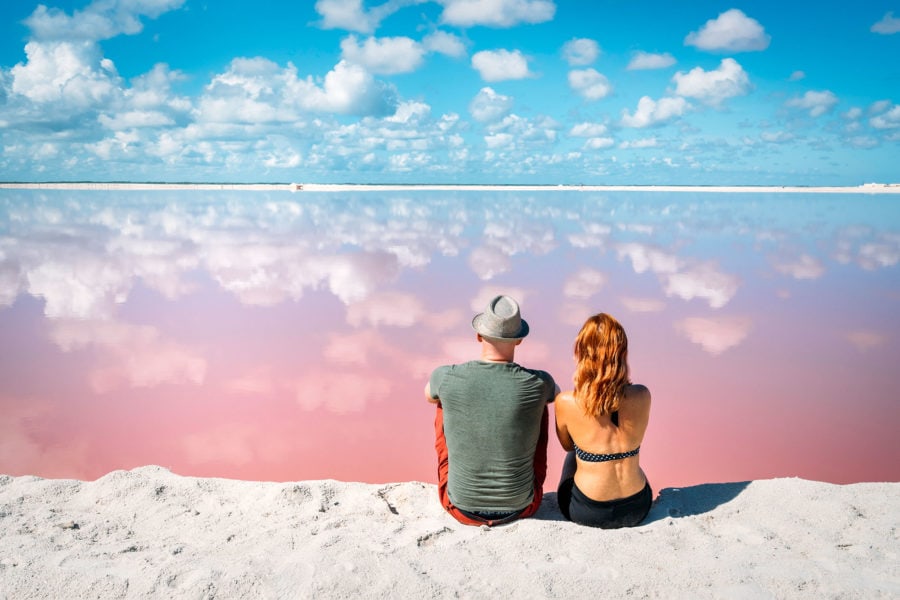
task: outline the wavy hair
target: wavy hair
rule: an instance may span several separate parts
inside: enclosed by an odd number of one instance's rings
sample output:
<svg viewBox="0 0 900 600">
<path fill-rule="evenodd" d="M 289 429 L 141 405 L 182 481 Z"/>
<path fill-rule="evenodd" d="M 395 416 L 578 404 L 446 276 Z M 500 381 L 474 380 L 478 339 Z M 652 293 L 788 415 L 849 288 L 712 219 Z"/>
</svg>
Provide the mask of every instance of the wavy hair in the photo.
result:
<svg viewBox="0 0 900 600">
<path fill-rule="evenodd" d="M 575 340 L 574 353 L 577 362 L 574 378 L 574 395 L 583 402 L 585 414 L 596 416 L 610 414 L 618 410 L 619 403 L 623 396 L 625 386 L 631 383 L 627 359 L 628 347 L 627 337 L 621 324 L 609 314 L 600 313 L 587 319 Z"/>
</svg>

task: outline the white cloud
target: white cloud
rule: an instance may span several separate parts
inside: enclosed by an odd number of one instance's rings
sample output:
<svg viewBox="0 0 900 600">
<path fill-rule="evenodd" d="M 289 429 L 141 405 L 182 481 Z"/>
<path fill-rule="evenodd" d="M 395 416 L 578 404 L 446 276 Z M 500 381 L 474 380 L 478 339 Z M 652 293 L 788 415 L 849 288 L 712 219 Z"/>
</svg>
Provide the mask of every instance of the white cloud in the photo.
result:
<svg viewBox="0 0 900 600">
<path fill-rule="evenodd" d="M 441 17 L 441 22 L 460 27 L 469 27 L 478 25 L 503 28 L 510 27 L 523 23 L 539 23 L 552 20 L 556 8 L 554 3 L 550 0 L 438 0 L 444 7 Z"/>
<path fill-rule="evenodd" d="M 627 258 L 631 261 L 634 271 L 639 274 L 648 271 L 655 273 L 674 273 L 681 267 L 682 261 L 675 255 L 645 244 L 635 243 L 625 243 L 616 245 L 616 253 L 619 260 Z"/>
<path fill-rule="evenodd" d="M 174 125 L 173 119 L 166 115 L 158 111 L 128 111 L 110 116 L 101 114 L 98 118 L 99 122 L 106 128 L 116 131 L 134 128 L 155 127 Z"/>
<path fill-rule="evenodd" d="M 858 349 L 861 353 L 884 345 L 888 342 L 888 336 L 883 333 L 870 330 L 855 330 L 845 334 L 845 339 Z"/>
<path fill-rule="evenodd" d="M 893 233 L 881 233 L 875 236 L 869 228 L 846 227 L 839 234 L 839 238 L 833 253 L 834 258 L 841 264 L 855 263 L 864 270 L 871 271 L 881 268 L 892 267 L 900 262 L 900 235 Z"/>
<path fill-rule="evenodd" d="M 227 71 L 214 77 L 199 100 L 196 118 L 200 122 L 223 123 L 258 123 L 292 121 L 298 117 L 290 102 L 284 100 L 284 91 L 296 78 L 295 74 L 280 68 L 277 64 L 262 58 L 255 59 L 234 59 Z"/>
<path fill-rule="evenodd" d="M 135 151 L 135 146 L 140 140 L 140 135 L 133 130 L 127 131 L 116 131 L 112 137 L 106 138 L 94 143 L 86 144 L 85 147 L 102 159 L 108 160 L 116 154 L 123 156 L 127 155 Z"/>
<path fill-rule="evenodd" d="M 606 77 L 592 68 L 581 70 L 573 70 L 569 72 L 568 77 L 569 85 L 584 98 L 590 100 L 598 100 L 603 98 L 611 93 L 612 87 Z"/>
<path fill-rule="evenodd" d="M 469 264 L 473 271 L 483 280 L 488 280 L 508 270 L 511 266 L 510 257 L 522 253 L 541 255 L 548 253 L 555 247 L 554 231 L 546 221 L 535 221 L 522 215 L 518 218 L 510 218 L 502 221 L 492 220 L 485 224 L 481 245 L 474 248 L 469 255 Z"/>
<path fill-rule="evenodd" d="M 513 146 L 515 139 L 513 135 L 508 133 L 495 133 L 484 136 L 484 140 L 488 149 L 498 149 Z"/>
<path fill-rule="evenodd" d="M 664 301 L 654 298 L 621 297 L 620 301 L 626 309 L 632 312 L 660 312 L 665 309 L 665 303 Z"/>
<path fill-rule="evenodd" d="M 498 122 L 489 123 L 488 130 L 493 134 L 502 133 L 510 135 L 512 140 L 516 140 L 523 143 L 536 142 L 551 142 L 556 139 L 559 126 L 554 120 L 548 118 L 528 119 L 510 113 Z"/>
<path fill-rule="evenodd" d="M 795 70 L 797 71 L 792 72 L 789 78 L 789 81 L 799 81 L 805 79 L 806 75 L 804 71 L 800 70 Z"/>
<path fill-rule="evenodd" d="M 297 78 L 292 64 L 289 68 L 293 75 L 288 81 L 287 91 L 302 108 L 313 111 L 330 112 L 342 114 L 371 115 L 383 116 L 393 113 L 397 104 L 396 91 L 393 87 L 377 81 L 365 70 L 358 66 L 349 64 L 341 60 L 333 69 L 326 74 L 323 87 L 319 87 L 309 78 L 302 80 Z"/>
<path fill-rule="evenodd" d="M 794 135 L 788 132 L 780 131 L 775 132 L 763 132 L 759 135 L 761 140 L 767 143 L 786 143 L 794 139 Z"/>
<path fill-rule="evenodd" d="M 747 16 L 740 9 L 731 9 L 722 13 L 715 19 L 710 20 L 697 32 L 690 33 L 685 39 L 685 44 L 697 47 L 702 50 L 739 52 L 744 51 L 759 51 L 767 48 L 771 39 L 759 22 Z"/>
<path fill-rule="evenodd" d="M 367 38 L 363 44 L 359 44 L 356 37 L 352 35 L 341 41 L 342 57 L 349 62 L 363 66 L 370 72 L 378 74 L 391 74 L 406 73 L 414 71 L 422 64 L 425 51 L 422 45 L 407 37 Z"/>
<path fill-rule="evenodd" d="M 810 280 L 820 278 L 825 272 L 825 267 L 818 259 L 807 254 L 803 254 L 794 258 L 781 258 L 776 260 L 773 265 L 776 271 L 794 278 L 802 280 Z"/>
<path fill-rule="evenodd" d="M 634 149 L 658 147 L 658 140 L 654 137 L 649 138 L 644 138 L 636 140 L 623 141 L 619 147 L 625 149 L 633 148 Z"/>
<path fill-rule="evenodd" d="M 19 266 L 12 261 L 4 259 L 0 252 L 0 309 L 11 306 L 25 286 L 25 282 Z"/>
<path fill-rule="evenodd" d="M 606 125 L 600 123 L 585 122 L 574 125 L 568 134 L 574 137 L 596 137 L 604 135 L 607 131 Z"/>
<path fill-rule="evenodd" d="M 124 267 L 105 264 L 102 258 L 85 251 L 78 252 L 70 248 L 70 255 L 64 258 L 52 256 L 27 271 L 27 290 L 31 295 L 44 298 L 45 302 L 44 311 L 47 318 L 95 319 L 106 318 L 114 313 L 115 305 L 129 293 L 132 283 Z"/>
<path fill-rule="evenodd" d="M 422 40 L 422 44 L 428 51 L 442 54 L 456 58 L 466 55 L 466 47 L 462 40 L 457 36 L 453 34 L 438 30 L 428 35 Z"/>
<path fill-rule="evenodd" d="M 565 301 L 561 303 L 557 312 L 560 324 L 571 327 L 573 331 L 578 331 L 588 317 L 596 312 L 596 307 L 589 306 L 586 302 Z"/>
<path fill-rule="evenodd" d="M 107 0 L 95 0 L 84 9 L 74 12 L 71 17 L 61 10 L 40 5 L 35 10 L 24 22 L 31 32 L 33 39 L 44 41 L 67 40 L 81 40 L 96 41 L 108 39 L 121 34 L 133 35 L 140 32 L 143 27 L 139 17 L 145 16 L 155 18 L 184 4 L 185 0 L 134 0 L 123 2 L 115 2 Z"/>
<path fill-rule="evenodd" d="M 393 256 L 377 253 L 368 253 L 352 255 L 339 255 L 315 264 L 327 274 L 327 278 L 329 290 L 346 304 L 358 302 L 366 298 L 378 288 L 379 284 L 394 278 L 398 270 L 397 262 Z"/>
<path fill-rule="evenodd" d="M 393 359 L 398 350 L 385 340 L 376 329 L 370 328 L 366 329 L 358 329 L 349 333 L 329 333 L 328 341 L 322 350 L 322 355 L 329 364 L 344 366 L 366 366 L 376 363 L 384 364 L 384 359 L 389 358 Z"/>
<path fill-rule="evenodd" d="M 196 118 L 200 123 L 219 123 L 223 124 L 297 122 L 300 112 L 313 112 L 385 116 L 393 113 L 397 105 L 396 91 L 393 87 L 378 81 L 363 67 L 342 60 L 327 74 L 321 87 L 310 77 L 301 79 L 292 63 L 284 68 L 265 58 L 236 58 L 231 63 L 227 71 L 214 77 L 199 100 Z"/>
<path fill-rule="evenodd" d="M 408 125 L 414 125 L 419 123 L 430 115 L 431 110 L 430 106 L 421 102 L 411 101 L 407 101 L 399 104 L 394 115 L 384 118 L 386 122 Z"/>
<path fill-rule="evenodd" d="M 868 114 L 873 115 L 889 110 L 892 105 L 892 101 L 886 99 L 873 102 L 868 109 Z"/>
<path fill-rule="evenodd" d="M 892 11 L 888 11 L 881 20 L 872 25 L 871 30 L 873 32 L 881 34 L 888 35 L 900 32 L 900 18 L 895 18 Z"/>
<path fill-rule="evenodd" d="M 595 40 L 584 38 L 576 38 L 568 41 L 563 47 L 562 53 L 565 60 L 572 66 L 585 66 L 594 62 L 600 54 L 600 49 L 599 45 Z"/>
<path fill-rule="evenodd" d="M 72 319 L 53 320 L 49 336 L 65 353 L 89 347 L 96 347 L 105 354 L 105 359 L 89 373 L 89 380 L 93 389 L 99 393 L 105 393 L 124 386 L 137 387 L 154 387 L 162 384 L 181 383 L 203 384 L 207 367 L 207 360 L 196 351 L 179 343 L 163 338 L 157 329 L 150 326 L 129 324 L 107 319 L 94 320 Z"/>
<path fill-rule="evenodd" d="M 296 401 L 303 410 L 309 411 L 324 410 L 340 414 L 362 411 L 371 402 L 379 402 L 387 399 L 393 387 L 390 379 L 374 373 L 366 374 L 343 371 L 327 372 L 323 370 L 316 370 L 305 374 L 298 380 L 296 388 Z"/>
<path fill-rule="evenodd" d="M 633 114 L 629 114 L 627 110 L 623 110 L 621 122 L 625 127 L 642 128 L 666 122 L 682 115 L 690 106 L 683 97 L 663 97 L 658 102 L 645 95 L 639 100 L 637 108 Z"/>
<path fill-rule="evenodd" d="M 596 150 L 608 148 L 615 145 L 615 140 L 610 137 L 591 137 L 585 141 L 584 146 L 585 149 Z"/>
<path fill-rule="evenodd" d="M 616 251 L 618 260 L 627 258 L 631 260 L 634 271 L 639 274 L 648 271 L 658 275 L 667 296 L 676 296 L 688 301 L 694 298 L 705 299 L 712 308 L 719 308 L 727 304 L 737 291 L 739 284 L 738 278 L 720 271 L 713 263 L 683 260 L 676 255 L 647 244 L 631 242 L 616 245 Z"/>
<path fill-rule="evenodd" d="M 749 78 L 739 63 L 729 57 L 721 61 L 719 68 L 713 71 L 704 71 L 701 67 L 697 67 L 686 73 L 678 71 L 673 77 L 676 87 L 675 93 L 680 96 L 695 98 L 712 105 L 717 106 L 729 98 L 746 94 L 750 88 Z"/>
<path fill-rule="evenodd" d="M 503 49 L 492 51 L 481 51 L 474 54 L 471 60 L 472 67 L 477 70 L 484 81 L 490 82 L 521 79 L 531 76 L 528 67 L 527 59 L 517 50 L 510 51 Z"/>
<path fill-rule="evenodd" d="M 880 145 L 880 141 L 875 137 L 864 135 L 854 136 L 845 139 L 846 143 L 855 148 L 863 149 L 874 148 Z"/>
<path fill-rule="evenodd" d="M 25 45 L 27 61 L 16 65 L 10 71 L 12 78 L 12 91 L 38 103 L 63 102 L 77 110 L 106 104 L 116 93 L 121 83 L 111 64 L 101 61 L 98 47 L 92 42 L 32 42 Z"/>
<path fill-rule="evenodd" d="M 885 112 L 870 119 L 870 125 L 876 129 L 883 130 L 900 128 L 900 105 L 895 105 Z"/>
<path fill-rule="evenodd" d="M 720 308 L 726 305 L 736 293 L 740 282 L 736 276 L 721 272 L 713 265 L 709 263 L 702 263 L 690 267 L 684 271 L 668 274 L 663 277 L 665 293 L 669 296 L 676 296 L 686 300 L 697 298 L 706 300 L 711 308 Z"/>
<path fill-rule="evenodd" d="M 362 0 L 317 0 L 315 7 L 316 12 L 322 16 L 322 20 L 317 24 L 324 29 L 341 29 L 363 33 L 371 33 L 378 28 L 382 20 L 404 7 L 421 3 L 422 0 L 389 0 L 368 10 L 364 9 Z"/>
<path fill-rule="evenodd" d="M 641 51 L 636 51 L 627 65 L 627 70 L 642 70 L 661 69 L 669 67 L 676 63 L 675 59 L 671 54 L 667 53 L 658 54 Z"/>
<path fill-rule="evenodd" d="M 752 320 L 747 317 L 725 317 L 709 318 L 694 317 L 682 319 L 674 324 L 676 330 L 693 342 L 700 345 L 706 352 L 716 355 L 740 344 L 748 335 L 752 327 Z"/>
<path fill-rule="evenodd" d="M 499 94 L 489 87 L 482 88 L 471 102 L 469 108 L 470 113 L 475 120 L 481 122 L 492 122 L 497 121 L 509 114 L 513 104 L 513 100 L 511 97 Z"/>
<path fill-rule="evenodd" d="M 289 169 L 299 167 L 302 162 L 302 156 L 298 153 L 290 149 L 282 150 L 274 149 L 261 154 L 262 163 L 266 168 Z"/>
<path fill-rule="evenodd" d="M 407 171 L 422 170 L 426 168 L 430 163 L 432 159 L 430 155 L 423 152 L 406 152 L 391 154 L 388 159 L 388 170 L 402 172 Z"/>
<path fill-rule="evenodd" d="M 830 91 L 826 90 L 824 91 L 808 91 L 802 97 L 790 99 L 786 102 L 786 106 L 809 111 L 810 116 L 817 117 L 829 111 L 838 103 L 838 98 Z"/>
<path fill-rule="evenodd" d="M 597 294 L 608 281 L 608 277 L 602 272 L 588 268 L 583 268 L 568 277 L 563 284 L 563 295 L 568 298 L 587 299 Z"/>
<path fill-rule="evenodd" d="M 900 262 L 900 236 L 894 235 L 892 236 L 884 236 L 879 240 L 870 242 L 863 244 L 859 247 L 859 254 L 856 260 L 861 267 L 867 270 L 873 270 L 877 268 L 892 267 Z"/>
<path fill-rule="evenodd" d="M 377 327 L 383 325 L 399 327 L 410 327 L 419 323 L 425 313 L 422 303 L 415 295 L 399 292 L 380 292 L 372 295 L 364 300 L 349 305 L 347 309 L 347 322 L 356 327 L 367 324 Z"/>
<path fill-rule="evenodd" d="M 468 263 L 473 272 L 482 280 L 486 281 L 491 279 L 498 275 L 508 271 L 511 266 L 510 256 L 500 248 L 495 246 L 487 245 L 477 247 L 470 252 L 468 259 Z"/>
</svg>

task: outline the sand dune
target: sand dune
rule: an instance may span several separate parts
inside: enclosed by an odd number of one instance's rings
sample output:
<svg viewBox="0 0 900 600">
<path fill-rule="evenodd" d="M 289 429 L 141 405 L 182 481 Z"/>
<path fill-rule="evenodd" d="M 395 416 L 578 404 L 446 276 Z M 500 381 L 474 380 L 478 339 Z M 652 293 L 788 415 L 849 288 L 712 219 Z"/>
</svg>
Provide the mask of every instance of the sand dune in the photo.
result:
<svg viewBox="0 0 900 600">
<path fill-rule="evenodd" d="M 0 598 L 588 598 L 900 598 L 900 483 L 867 483 L 842 486 L 796 479 L 780 479 L 663 489 L 645 525 L 629 530 L 605 531 L 581 527 L 562 520 L 553 494 L 549 494 L 536 517 L 493 529 L 461 526 L 440 509 L 433 484 L 411 482 L 378 485 L 327 480 L 290 483 L 268 483 L 178 476 L 158 466 L 115 472 L 92 482 L 0 476 Z"/>
</svg>

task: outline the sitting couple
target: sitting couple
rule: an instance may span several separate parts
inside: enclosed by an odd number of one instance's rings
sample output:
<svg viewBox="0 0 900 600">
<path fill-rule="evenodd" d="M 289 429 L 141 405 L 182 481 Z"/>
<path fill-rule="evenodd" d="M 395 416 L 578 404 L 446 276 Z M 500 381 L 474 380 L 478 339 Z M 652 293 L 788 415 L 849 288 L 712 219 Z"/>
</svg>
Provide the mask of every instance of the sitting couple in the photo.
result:
<svg viewBox="0 0 900 600">
<path fill-rule="evenodd" d="M 493 526 L 533 515 L 541 504 L 547 465 L 548 404 L 555 401 L 556 433 L 567 454 L 558 489 L 559 506 L 564 516 L 574 522 L 594 527 L 613 528 L 637 525 L 648 515 L 652 500 L 652 490 L 639 464 L 638 452 L 648 423 L 651 398 L 647 387 L 630 383 L 627 361 L 627 338 L 619 322 L 603 313 L 590 317 L 579 332 L 574 348 L 575 367 L 574 390 L 561 392 L 548 372 L 523 368 L 514 362 L 515 349 L 530 331 L 514 299 L 499 295 L 471 322 L 482 350 L 480 360 L 436 368 L 424 390 L 428 400 L 437 405 L 435 428 L 438 459 L 438 490 L 442 506 L 462 524 Z"/>
</svg>

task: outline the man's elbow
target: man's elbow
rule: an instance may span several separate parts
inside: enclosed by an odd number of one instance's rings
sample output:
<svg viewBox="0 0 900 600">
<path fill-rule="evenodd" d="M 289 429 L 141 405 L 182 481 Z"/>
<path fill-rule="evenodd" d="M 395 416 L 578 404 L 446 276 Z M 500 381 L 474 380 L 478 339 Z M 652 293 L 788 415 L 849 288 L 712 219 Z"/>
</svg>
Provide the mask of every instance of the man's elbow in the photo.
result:
<svg viewBox="0 0 900 600">
<path fill-rule="evenodd" d="M 427 401 L 431 403 L 435 404 L 439 403 L 439 398 L 433 397 L 431 393 L 430 386 L 430 382 L 425 385 L 424 392 Z"/>
</svg>

